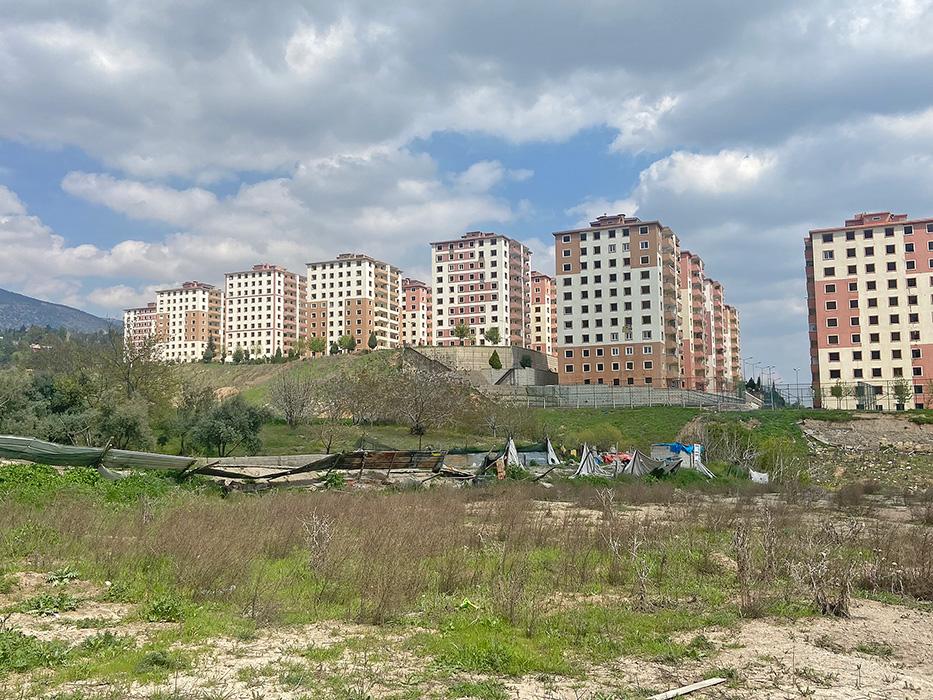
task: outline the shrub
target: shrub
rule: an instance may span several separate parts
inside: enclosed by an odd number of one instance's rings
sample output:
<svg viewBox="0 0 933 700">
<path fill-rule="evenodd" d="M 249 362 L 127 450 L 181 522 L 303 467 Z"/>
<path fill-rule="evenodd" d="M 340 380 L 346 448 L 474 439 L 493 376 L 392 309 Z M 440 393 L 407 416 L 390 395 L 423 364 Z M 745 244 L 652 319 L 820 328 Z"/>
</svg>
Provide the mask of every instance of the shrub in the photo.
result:
<svg viewBox="0 0 933 700">
<path fill-rule="evenodd" d="M 179 622 L 184 618 L 186 605 L 178 596 L 172 595 L 161 595 L 148 602 L 143 608 L 141 612 L 144 619 L 149 622 Z"/>
<path fill-rule="evenodd" d="M 497 351 L 495 349 L 490 356 L 488 362 L 491 368 L 495 370 L 502 370 L 502 363 Z"/>
</svg>

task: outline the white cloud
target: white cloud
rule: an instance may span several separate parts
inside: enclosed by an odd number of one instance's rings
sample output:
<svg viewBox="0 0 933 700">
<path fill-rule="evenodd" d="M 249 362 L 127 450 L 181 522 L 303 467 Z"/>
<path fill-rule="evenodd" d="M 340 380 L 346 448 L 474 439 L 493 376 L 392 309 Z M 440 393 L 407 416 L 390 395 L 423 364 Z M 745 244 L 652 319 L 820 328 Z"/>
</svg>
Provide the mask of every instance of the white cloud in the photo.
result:
<svg viewBox="0 0 933 700">
<path fill-rule="evenodd" d="M 642 187 L 659 186 L 679 194 L 689 191 L 716 194 L 732 193 L 754 185 L 776 165 L 775 155 L 748 153 L 724 149 L 717 154 L 708 155 L 678 151 L 654 163 L 641 174 Z"/>
<path fill-rule="evenodd" d="M 637 213 L 639 206 L 635 200 L 630 198 L 615 200 L 608 200 L 604 198 L 588 198 L 582 202 L 565 210 L 566 215 L 577 217 L 575 225 L 579 227 L 587 226 L 590 222 L 603 215 L 622 214 L 633 216 Z"/>
<path fill-rule="evenodd" d="M 0 185 L 0 216 L 21 215 L 25 213 L 25 209 L 22 203 L 16 195 L 16 194 L 4 186 Z"/>
</svg>

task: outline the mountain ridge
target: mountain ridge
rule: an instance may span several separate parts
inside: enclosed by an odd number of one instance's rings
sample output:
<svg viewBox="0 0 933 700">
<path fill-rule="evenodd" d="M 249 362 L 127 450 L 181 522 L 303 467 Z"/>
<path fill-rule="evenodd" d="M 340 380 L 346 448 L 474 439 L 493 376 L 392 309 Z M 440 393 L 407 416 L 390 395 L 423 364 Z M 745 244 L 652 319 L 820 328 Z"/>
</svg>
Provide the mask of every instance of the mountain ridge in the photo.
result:
<svg viewBox="0 0 933 700">
<path fill-rule="evenodd" d="M 123 324 L 113 319 L 105 319 L 66 305 L 45 301 L 0 288 L 0 330 L 32 326 L 60 328 L 81 332 L 95 332 L 114 327 L 118 328 Z"/>
</svg>

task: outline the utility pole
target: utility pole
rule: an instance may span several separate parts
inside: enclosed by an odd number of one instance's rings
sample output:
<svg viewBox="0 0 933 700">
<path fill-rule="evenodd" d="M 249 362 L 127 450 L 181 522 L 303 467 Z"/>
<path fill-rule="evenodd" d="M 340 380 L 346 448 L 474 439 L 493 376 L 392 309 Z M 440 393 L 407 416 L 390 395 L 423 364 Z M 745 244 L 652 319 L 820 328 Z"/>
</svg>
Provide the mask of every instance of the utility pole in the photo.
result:
<svg viewBox="0 0 933 700">
<path fill-rule="evenodd" d="M 799 406 L 801 403 L 800 391 L 799 380 L 799 368 L 794 367 L 795 377 L 795 396 L 796 402 Z"/>
</svg>

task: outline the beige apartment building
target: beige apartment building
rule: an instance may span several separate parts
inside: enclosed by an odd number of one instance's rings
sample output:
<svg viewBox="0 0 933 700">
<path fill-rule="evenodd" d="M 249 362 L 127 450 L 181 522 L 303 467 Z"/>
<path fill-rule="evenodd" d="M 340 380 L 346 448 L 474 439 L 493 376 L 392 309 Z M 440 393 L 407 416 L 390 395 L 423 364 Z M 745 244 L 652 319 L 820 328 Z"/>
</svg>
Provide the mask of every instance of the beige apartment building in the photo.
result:
<svg viewBox="0 0 933 700">
<path fill-rule="evenodd" d="M 212 285 L 196 281 L 189 281 L 176 288 L 156 291 L 154 334 L 159 338 L 158 348 L 162 360 L 178 362 L 196 362 L 202 360 L 206 350 L 212 343 L 216 354 L 220 355 L 223 345 L 223 318 L 224 296 L 220 289 Z"/>
<path fill-rule="evenodd" d="M 531 275 L 532 343 L 532 349 L 548 355 L 555 355 L 557 343 L 556 285 L 553 278 L 538 271 L 532 271 Z"/>
<path fill-rule="evenodd" d="M 406 278 L 402 280 L 401 339 L 403 346 L 423 346 L 432 345 L 434 336 L 433 327 L 433 316 L 431 290 L 429 286 L 420 280 Z"/>
<path fill-rule="evenodd" d="M 155 336 L 157 315 L 156 302 L 149 302 L 145 307 L 125 309 L 123 314 L 124 332 L 124 342 L 126 347 L 139 351 L 144 347 L 145 343 Z"/>
<path fill-rule="evenodd" d="M 308 337 L 323 337 L 329 346 L 346 335 L 355 339 L 358 348 L 367 347 L 371 334 L 375 334 L 378 348 L 398 348 L 402 337 L 402 286 L 400 269 L 360 253 L 345 253 L 332 260 L 308 263 L 306 303 Z"/>
<path fill-rule="evenodd" d="M 653 386 L 711 391 L 734 391 L 741 372 L 739 312 L 725 303 L 724 286 L 706 276 L 705 264 L 698 254 L 681 250 L 677 235 L 658 221 L 645 221 L 619 214 L 599 217 L 586 228 L 555 232 L 556 272 L 557 347 L 559 378 L 561 384 L 606 384 L 618 386 Z"/>
<path fill-rule="evenodd" d="M 520 242 L 496 233 L 474 231 L 464 234 L 460 239 L 432 242 L 432 294 L 434 306 L 435 344 L 444 346 L 457 345 L 461 343 L 487 345 L 486 335 L 494 328 L 498 331 L 500 338 L 497 344 L 531 347 L 531 251 Z M 463 341 L 455 335 L 455 328 L 464 325 L 469 333 Z"/>
<path fill-rule="evenodd" d="M 680 271 L 680 251 L 676 234 L 658 221 L 642 221 L 638 218 L 616 215 L 599 217 L 586 228 L 555 232 L 558 306 L 558 349 L 559 381 L 563 384 L 587 384 L 681 386 L 682 371 L 679 285 Z"/>
<path fill-rule="evenodd" d="M 725 326 L 725 363 L 724 372 L 726 377 L 725 390 L 733 390 L 739 387 L 744 381 L 741 352 L 740 323 L 738 308 L 727 304 L 725 308 L 726 321 Z"/>
<path fill-rule="evenodd" d="M 228 358 L 239 348 L 253 357 L 273 357 L 278 353 L 286 355 L 295 348 L 298 339 L 306 334 L 305 305 L 305 278 L 278 265 L 264 263 L 253 266 L 250 270 L 225 273 L 225 345 Z"/>
<path fill-rule="evenodd" d="M 892 405 L 895 385 L 908 383 L 912 396 L 903 408 L 933 407 L 933 217 L 915 218 L 889 212 L 860 213 L 836 227 L 811 230 L 804 241 L 807 284 L 811 371 L 815 404 L 833 407 L 873 409 Z M 837 386 L 839 396 L 831 394 Z"/>
</svg>

